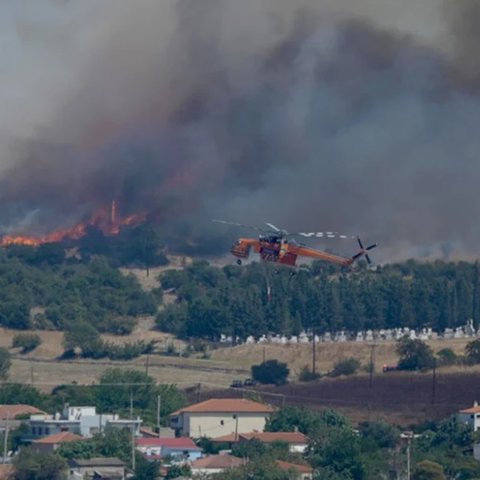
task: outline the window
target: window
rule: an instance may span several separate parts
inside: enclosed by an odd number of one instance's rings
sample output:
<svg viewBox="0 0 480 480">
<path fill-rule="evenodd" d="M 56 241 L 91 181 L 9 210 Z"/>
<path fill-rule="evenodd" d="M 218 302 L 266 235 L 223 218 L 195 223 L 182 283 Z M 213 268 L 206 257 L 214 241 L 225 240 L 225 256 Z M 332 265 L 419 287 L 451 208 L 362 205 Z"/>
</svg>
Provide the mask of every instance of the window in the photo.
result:
<svg viewBox="0 0 480 480">
<path fill-rule="evenodd" d="M 220 420 L 220 425 L 224 426 L 222 425 L 224 425 L 224 420 Z"/>
</svg>

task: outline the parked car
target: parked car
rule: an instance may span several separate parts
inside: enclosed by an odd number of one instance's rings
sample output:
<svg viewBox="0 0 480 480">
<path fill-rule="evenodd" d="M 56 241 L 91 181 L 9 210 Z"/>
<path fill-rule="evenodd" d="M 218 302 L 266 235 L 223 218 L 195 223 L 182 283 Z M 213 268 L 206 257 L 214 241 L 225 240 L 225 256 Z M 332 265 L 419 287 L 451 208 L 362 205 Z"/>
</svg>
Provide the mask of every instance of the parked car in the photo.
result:
<svg viewBox="0 0 480 480">
<path fill-rule="evenodd" d="M 232 388 L 238 388 L 243 387 L 243 382 L 240 380 L 233 380 L 230 386 Z"/>
<path fill-rule="evenodd" d="M 256 385 L 256 381 L 250 378 L 248 378 L 244 380 L 243 385 L 246 386 L 254 386 Z"/>
</svg>

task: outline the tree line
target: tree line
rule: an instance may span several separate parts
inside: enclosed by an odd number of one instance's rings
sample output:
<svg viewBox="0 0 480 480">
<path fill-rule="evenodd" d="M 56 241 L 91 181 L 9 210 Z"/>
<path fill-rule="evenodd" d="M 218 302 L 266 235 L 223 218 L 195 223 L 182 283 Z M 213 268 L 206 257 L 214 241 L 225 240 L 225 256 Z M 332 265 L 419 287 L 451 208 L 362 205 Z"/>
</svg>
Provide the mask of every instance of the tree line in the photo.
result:
<svg viewBox="0 0 480 480">
<path fill-rule="evenodd" d="M 355 331 L 386 328 L 407 327 L 418 329 L 428 327 L 438 331 L 464 325 L 471 318 L 477 328 L 480 318 L 480 267 L 478 262 L 444 262 L 420 263 L 413 260 L 369 270 L 362 264 L 352 272 L 335 266 L 318 262 L 300 269 L 293 278 L 287 269 L 280 269 L 277 275 L 272 267 L 255 263 L 244 267 L 228 266 L 221 268 L 212 266 L 205 262 L 198 262 L 181 270 L 169 270 L 161 276 L 162 287 L 176 294 L 176 302 L 166 307 L 157 317 L 158 328 L 184 338 L 203 337 L 216 340 L 223 334 L 244 339 L 250 335 L 257 336 L 268 333 L 292 335 L 305 331 L 323 332 L 344 330 Z M 272 291 L 270 299 L 267 293 L 267 279 Z"/>
</svg>

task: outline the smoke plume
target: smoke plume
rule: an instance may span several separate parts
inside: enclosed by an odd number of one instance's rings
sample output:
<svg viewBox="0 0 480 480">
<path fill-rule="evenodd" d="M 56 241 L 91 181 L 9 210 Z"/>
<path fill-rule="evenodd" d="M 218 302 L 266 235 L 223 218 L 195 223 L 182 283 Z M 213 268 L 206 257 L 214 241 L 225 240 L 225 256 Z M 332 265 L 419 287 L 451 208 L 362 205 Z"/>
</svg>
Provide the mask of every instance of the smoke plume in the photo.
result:
<svg viewBox="0 0 480 480">
<path fill-rule="evenodd" d="M 269 221 L 292 231 L 333 230 L 365 236 L 382 244 L 386 258 L 451 251 L 464 256 L 477 254 L 480 208 L 477 198 L 480 170 L 477 153 L 480 149 L 480 65 L 478 58 L 480 9 L 475 1 L 322 0 L 241 0 L 115 0 L 93 1 L 43 0 L 35 3 L 21 1 L 0 3 L 0 37 L 6 46 L 0 119 L 0 195 L 2 232 L 41 232 L 74 224 L 115 198 L 124 214 L 143 210 L 166 231 L 209 241 L 221 232 L 209 220 L 220 218 L 252 224 Z"/>
</svg>

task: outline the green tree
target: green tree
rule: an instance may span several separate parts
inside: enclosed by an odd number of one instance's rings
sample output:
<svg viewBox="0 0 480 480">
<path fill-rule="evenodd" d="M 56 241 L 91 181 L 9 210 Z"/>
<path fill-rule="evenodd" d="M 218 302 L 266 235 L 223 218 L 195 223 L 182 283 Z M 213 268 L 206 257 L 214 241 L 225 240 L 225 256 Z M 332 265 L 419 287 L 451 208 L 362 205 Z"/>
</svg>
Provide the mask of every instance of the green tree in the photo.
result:
<svg viewBox="0 0 480 480">
<path fill-rule="evenodd" d="M 435 361 L 432 349 L 424 342 L 417 339 L 413 340 L 406 337 L 398 341 L 397 348 L 397 352 L 400 358 L 399 360 L 398 367 L 401 370 L 424 370 L 432 367 Z"/>
<path fill-rule="evenodd" d="M 15 472 L 14 474 L 15 480 L 65 480 L 67 477 L 67 462 L 59 455 L 55 453 L 37 453 L 29 447 L 26 447 L 21 449 L 19 454 L 14 458 L 13 463 L 15 467 Z"/>
<path fill-rule="evenodd" d="M 465 347 L 465 352 L 466 358 L 468 363 L 473 364 L 475 364 L 480 363 L 480 339 L 476 339 L 476 340 L 469 342 Z"/>
<path fill-rule="evenodd" d="M 0 404 L 27 404 L 43 409 L 47 402 L 47 396 L 42 394 L 34 387 L 30 385 L 14 383 L 9 383 L 0 386 Z"/>
<path fill-rule="evenodd" d="M 154 379 L 145 373 L 140 371 L 128 369 L 114 368 L 105 371 L 100 378 L 100 385 L 97 389 L 97 405 L 102 412 L 115 411 L 129 408 L 131 397 L 135 407 L 141 409 L 147 409 L 152 403 L 156 403 L 156 388 Z"/>
<path fill-rule="evenodd" d="M 189 465 L 174 465 L 169 468 L 166 477 L 165 475 L 165 480 L 174 479 L 180 477 L 190 476 L 191 474 L 191 470 Z"/>
<path fill-rule="evenodd" d="M 140 452 L 137 452 L 135 470 L 135 474 L 132 480 L 155 480 L 159 477 L 160 463 L 156 461 L 147 460 Z"/>
<path fill-rule="evenodd" d="M 413 474 L 413 480 L 445 480 L 446 478 L 443 471 L 443 467 L 439 464 L 435 462 L 427 460 L 423 460 L 417 464 L 415 470 Z"/>
<path fill-rule="evenodd" d="M 289 370 L 286 363 L 280 362 L 278 360 L 272 359 L 262 363 L 258 365 L 251 366 L 252 378 L 260 383 L 269 384 L 281 385 L 287 383 L 287 379 L 289 374 Z"/>
<path fill-rule="evenodd" d="M 382 421 L 376 422 L 363 422 L 359 424 L 359 431 L 361 436 L 365 439 L 367 439 L 373 442 L 377 448 L 385 448 L 392 449 L 396 447 L 400 438 L 400 433 L 397 428 Z"/>
<path fill-rule="evenodd" d="M 34 350 L 36 348 L 41 344 L 41 339 L 39 335 L 35 334 L 31 334 L 25 333 L 27 334 L 19 334 L 14 336 L 12 342 L 12 348 L 20 348 L 22 354 L 24 354 Z"/>
<path fill-rule="evenodd" d="M 73 351 L 78 347 L 85 356 L 89 356 L 95 351 L 103 351 L 103 343 L 97 330 L 91 325 L 83 321 L 69 323 L 64 335 L 64 346 L 67 351 Z"/>
<path fill-rule="evenodd" d="M 7 348 L 1 347 L 0 348 L 0 379 L 5 380 L 8 378 L 8 374 L 11 364 L 11 356 Z"/>
<path fill-rule="evenodd" d="M 444 348 L 437 352 L 437 362 L 439 366 L 447 366 L 456 364 L 458 361 L 458 357 L 451 348 Z"/>
</svg>

